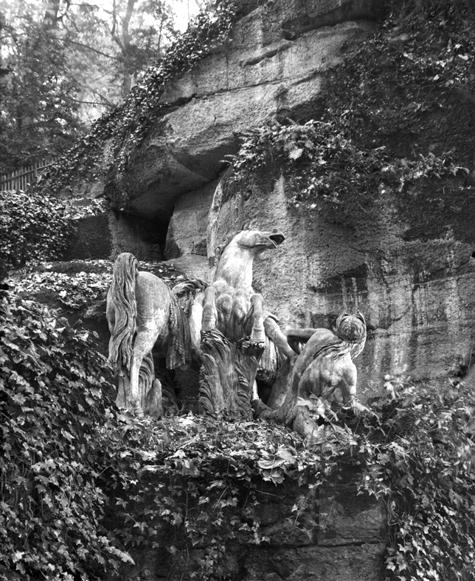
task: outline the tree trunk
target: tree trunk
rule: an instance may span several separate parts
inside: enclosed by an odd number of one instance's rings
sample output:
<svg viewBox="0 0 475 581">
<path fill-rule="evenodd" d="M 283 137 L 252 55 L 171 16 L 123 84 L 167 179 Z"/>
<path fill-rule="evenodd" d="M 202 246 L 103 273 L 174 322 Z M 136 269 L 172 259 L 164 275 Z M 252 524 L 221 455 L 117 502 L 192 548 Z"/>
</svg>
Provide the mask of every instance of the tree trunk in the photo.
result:
<svg viewBox="0 0 475 581">
<path fill-rule="evenodd" d="M 129 27 L 134 11 L 136 0 L 127 0 L 126 11 L 120 27 L 120 36 L 116 29 L 118 28 L 117 21 L 117 4 L 115 0 L 113 4 L 113 14 L 112 37 L 120 49 L 122 64 L 122 73 L 121 94 L 122 98 L 125 98 L 131 89 L 132 79 L 131 46 L 131 40 Z"/>
</svg>

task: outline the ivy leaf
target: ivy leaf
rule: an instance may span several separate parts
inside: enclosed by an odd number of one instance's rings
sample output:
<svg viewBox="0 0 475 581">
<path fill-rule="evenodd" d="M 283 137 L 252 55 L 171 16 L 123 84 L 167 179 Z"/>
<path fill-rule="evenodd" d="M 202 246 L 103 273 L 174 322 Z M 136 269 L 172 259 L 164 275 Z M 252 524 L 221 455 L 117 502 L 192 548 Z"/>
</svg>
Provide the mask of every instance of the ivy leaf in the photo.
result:
<svg viewBox="0 0 475 581">
<path fill-rule="evenodd" d="M 304 150 L 301 148 L 293 148 L 289 153 L 289 158 L 295 161 L 296 160 L 300 158 L 303 154 Z"/>
</svg>

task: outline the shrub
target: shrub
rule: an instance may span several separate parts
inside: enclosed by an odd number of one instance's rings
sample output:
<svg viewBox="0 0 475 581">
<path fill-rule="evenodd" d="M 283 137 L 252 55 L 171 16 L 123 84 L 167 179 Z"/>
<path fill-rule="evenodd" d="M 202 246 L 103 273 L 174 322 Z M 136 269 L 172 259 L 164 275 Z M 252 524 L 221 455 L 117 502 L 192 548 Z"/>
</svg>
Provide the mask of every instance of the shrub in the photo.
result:
<svg viewBox="0 0 475 581">
<path fill-rule="evenodd" d="M 276 121 L 267 123 L 243 135 L 240 150 L 236 156 L 228 156 L 233 167 L 235 180 L 251 178 L 260 168 L 274 164 L 289 178 L 289 204 L 297 208 L 301 206 L 310 211 L 324 211 L 328 219 L 352 224 L 377 216 L 382 202 L 391 194 L 396 200 L 409 192 L 412 187 L 417 186 L 432 178 L 440 179 L 468 173 L 468 169 L 456 165 L 449 154 L 436 156 L 432 153 L 417 155 L 414 159 L 395 158 L 389 154 L 386 147 L 368 148 L 359 146 L 335 120 L 327 122 L 311 120 L 301 124 L 290 121 L 284 124 Z"/>
<path fill-rule="evenodd" d="M 1 296 L 0 409 L 2 416 L 0 511 L 0 579 L 74 579 L 95 580 L 120 570 L 122 564 L 132 563 L 131 552 L 147 550 L 159 551 L 167 565 L 200 579 L 227 578 L 227 560 L 234 547 L 268 542 L 263 526 L 263 498 L 290 488 L 296 492 L 296 504 L 287 507 L 286 517 L 305 534 L 313 534 L 320 486 L 334 482 L 342 468 L 361 475 L 360 492 L 374 496 L 387 506 L 390 540 L 385 560 L 388 579 L 402 581 L 421 579 L 472 581 L 475 546 L 475 530 L 473 453 L 475 396 L 464 383 L 452 382 L 442 389 L 415 383 L 395 384 L 395 397 L 374 399 L 368 414 L 327 418 L 323 424 L 327 436 L 323 444 L 308 448 L 299 436 L 282 427 L 263 422 L 236 423 L 192 416 L 141 420 L 116 411 L 108 396 L 113 394 L 104 359 L 96 354 L 86 335 L 69 327 L 66 322 L 35 303 L 5 293 Z"/>
<path fill-rule="evenodd" d="M 218 421 L 190 415 L 185 417 L 169 418 L 158 423 L 152 420 L 132 421 L 125 415 L 116 430 L 102 430 L 102 448 L 116 451 L 103 474 L 103 484 L 109 498 L 108 525 L 123 545 L 132 551 L 161 550 L 161 557 L 185 579 L 228 579 L 227 560 L 236 546 L 256 545 L 268 541 L 262 529 L 263 496 L 279 494 L 278 485 L 290 483 L 300 490 L 298 506 L 288 507 L 287 519 L 295 526 L 306 527 L 307 509 L 315 505 L 318 486 L 335 464 L 341 450 L 310 450 L 304 446 L 300 437 L 286 429 L 269 423 Z M 283 519 L 286 509 L 280 506 Z"/>
<path fill-rule="evenodd" d="M 232 160 L 236 179 L 251 180 L 256 168 L 274 163 L 289 179 L 289 205 L 313 212 L 323 212 L 327 219 L 355 226 L 372 222 L 390 206 L 396 208 L 403 223 L 419 227 L 428 232 L 438 228 L 434 224 L 456 222 L 466 213 L 472 212 L 474 185 L 467 176 L 472 165 L 475 142 L 473 128 L 473 106 L 475 34 L 475 5 L 465 0 L 422 0 L 417 2 L 387 1 L 386 18 L 376 32 L 365 41 L 352 45 L 341 64 L 326 73 L 321 94 L 315 100 L 313 110 L 306 118 L 265 124 L 242 136 L 241 150 Z"/>
<path fill-rule="evenodd" d="M 390 531 L 390 540 L 386 557 L 387 578 L 402 581 L 425 579 L 445 581 L 472 581 L 474 577 L 475 543 L 475 481 L 473 448 L 475 436 L 475 395 L 470 387 L 458 382 L 451 382 L 444 386 L 401 384 L 397 387 L 398 394 L 394 400 L 374 402 L 375 417 L 368 417 L 359 428 L 359 454 L 364 468 L 362 489 L 386 501 Z"/>
<path fill-rule="evenodd" d="M 4 259 L 10 266 L 17 267 L 24 265 L 26 261 L 32 259 L 45 260 L 58 258 L 68 245 L 72 227 L 66 215 L 67 206 L 65 202 L 50 197 L 11 191 L 1 191 L 0 196 L 0 241 Z"/>
<path fill-rule="evenodd" d="M 67 248 L 75 229 L 74 221 L 78 218 L 98 213 L 102 210 L 102 202 L 92 201 L 87 205 L 77 208 L 69 201 L 46 195 L 33 192 L 11 191 L 0 191 L 0 243 L 2 247 L 2 259 L 6 265 L 16 268 L 20 267 L 32 260 L 52 260 L 59 259 Z"/>
<path fill-rule="evenodd" d="M 105 499 L 104 494 L 97 485 L 96 467 L 92 462 L 91 452 L 95 449 L 96 429 L 115 414 L 108 398 L 112 392 L 104 359 L 96 353 L 84 335 L 70 328 L 64 319 L 56 319 L 55 314 L 31 301 L 21 300 L 4 292 L 0 299 L 0 410 L 2 418 L 2 433 L 0 461 L 0 579 L 30 579 L 73 580 L 79 575 L 86 580 L 102 578 L 105 571 L 115 570 L 119 563 L 131 558 L 113 546 L 100 523 Z"/>
</svg>

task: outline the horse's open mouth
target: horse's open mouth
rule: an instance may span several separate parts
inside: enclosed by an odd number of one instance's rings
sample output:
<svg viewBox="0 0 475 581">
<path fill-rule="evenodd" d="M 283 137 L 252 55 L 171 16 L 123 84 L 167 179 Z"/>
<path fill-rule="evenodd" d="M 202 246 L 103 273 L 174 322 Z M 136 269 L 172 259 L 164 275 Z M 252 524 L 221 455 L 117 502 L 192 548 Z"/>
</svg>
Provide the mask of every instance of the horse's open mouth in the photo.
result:
<svg viewBox="0 0 475 581">
<path fill-rule="evenodd" d="M 274 233 L 276 234 L 271 234 L 269 237 L 269 239 L 273 242 L 274 246 L 278 246 L 279 245 L 285 240 L 285 236 L 281 233 Z"/>
</svg>

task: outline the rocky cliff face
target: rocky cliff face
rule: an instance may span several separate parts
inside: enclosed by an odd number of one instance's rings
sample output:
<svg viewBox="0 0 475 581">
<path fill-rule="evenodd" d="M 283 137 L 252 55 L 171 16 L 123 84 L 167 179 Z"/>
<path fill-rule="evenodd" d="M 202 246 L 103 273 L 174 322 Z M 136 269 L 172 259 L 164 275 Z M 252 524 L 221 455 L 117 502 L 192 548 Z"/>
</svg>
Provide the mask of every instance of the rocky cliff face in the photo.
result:
<svg viewBox="0 0 475 581">
<path fill-rule="evenodd" d="M 348 43 L 357 42 L 371 30 L 378 3 L 373 0 L 279 0 L 271 2 L 246 3 L 250 12 L 236 23 L 230 41 L 196 66 L 194 70 L 169 85 L 161 100 L 168 110 L 149 134 L 147 140 L 136 149 L 122 184 L 129 195 L 128 211 L 156 222 L 158 228 L 164 228 L 180 196 L 205 187 L 219 176 L 225 156 L 236 152 L 238 145 L 237 134 L 257 125 L 273 115 L 298 118 L 310 114 L 311 104 L 320 91 L 323 74 L 340 62 Z M 107 187 L 114 190 L 114 178 L 110 177 Z"/>
<path fill-rule="evenodd" d="M 169 109 L 136 152 L 125 178 L 129 200 L 129 214 L 118 212 L 111 222 L 117 250 L 131 250 L 147 259 L 167 258 L 184 261 L 190 274 L 206 277 L 205 256 L 215 250 L 209 246 L 222 243 L 228 234 L 244 227 L 277 228 L 287 235 L 286 243 L 256 266 L 255 285 L 284 325 L 327 326 L 341 310 L 358 308 L 366 315 L 370 330 L 368 343 L 359 363 L 361 391 L 377 389 L 384 374 L 409 374 L 425 378 L 451 374 L 470 360 L 473 345 L 475 269 L 472 253 L 475 241 L 469 214 L 475 211 L 471 203 L 449 229 L 442 214 L 434 220 L 427 219 L 427 207 L 414 205 L 409 223 L 396 214 L 393 200 L 388 200 L 382 220 L 353 228 L 331 224 L 321 217 L 312 218 L 287 206 L 289 179 L 276 168 L 239 182 L 224 177 L 220 186 L 224 193 L 215 212 L 212 238 L 208 215 L 225 156 L 237 152 L 237 135 L 273 116 L 303 120 L 318 116 L 314 103 L 321 91 L 323 74 L 340 63 L 348 46 L 362 41 L 374 27 L 378 3 L 367 0 L 290 1 L 278 0 L 247 5 L 247 14 L 236 23 L 231 40 L 192 71 L 169 85 L 162 99 Z M 414 235 L 414 223 L 427 224 L 422 236 Z"/>
<path fill-rule="evenodd" d="M 277 249 L 264 258 L 255 268 L 255 287 L 263 293 L 267 303 L 285 326 L 329 327 L 342 310 L 359 310 L 365 315 L 369 328 L 369 339 L 358 364 L 360 371 L 360 394 L 371 393 L 380 388 L 382 376 L 388 374 L 435 378 L 455 373 L 470 358 L 473 341 L 475 303 L 473 291 L 475 287 L 475 260 L 471 257 L 473 245 L 467 239 L 463 242 L 450 237 L 425 240 L 404 240 L 405 224 L 387 218 L 359 229 L 331 224 L 322 219 L 288 207 L 289 180 L 268 172 L 245 184 L 228 179 L 223 182 L 224 195 L 219 214 L 216 238 L 218 243 L 225 239 L 229 231 L 239 230 L 243 225 L 268 229 L 276 228 L 287 234 L 287 240 Z M 389 199 L 386 208 L 389 217 L 394 215 Z"/>
</svg>

